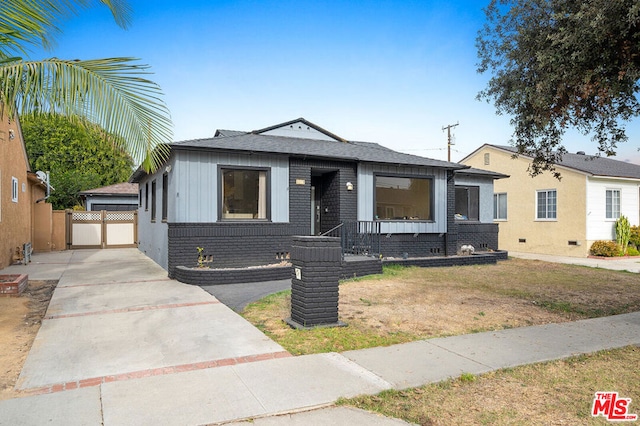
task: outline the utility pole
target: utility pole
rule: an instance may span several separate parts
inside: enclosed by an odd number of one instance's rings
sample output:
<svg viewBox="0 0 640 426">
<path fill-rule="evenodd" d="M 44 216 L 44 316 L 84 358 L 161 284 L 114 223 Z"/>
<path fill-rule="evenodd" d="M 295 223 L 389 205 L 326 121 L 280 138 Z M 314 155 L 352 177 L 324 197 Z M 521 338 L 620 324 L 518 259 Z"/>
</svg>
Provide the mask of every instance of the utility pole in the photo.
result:
<svg viewBox="0 0 640 426">
<path fill-rule="evenodd" d="M 451 149 L 452 141 L 451 132 L 451 128 L 455 127 L 459 125 L 459 122 L 455 122 L 457 123 L 445 126 L 442 127 L 443 132 L 446 128 L 447 132 L 447 141 L 448 157 L 448 161 L 451 162 Z"/>
</svg>

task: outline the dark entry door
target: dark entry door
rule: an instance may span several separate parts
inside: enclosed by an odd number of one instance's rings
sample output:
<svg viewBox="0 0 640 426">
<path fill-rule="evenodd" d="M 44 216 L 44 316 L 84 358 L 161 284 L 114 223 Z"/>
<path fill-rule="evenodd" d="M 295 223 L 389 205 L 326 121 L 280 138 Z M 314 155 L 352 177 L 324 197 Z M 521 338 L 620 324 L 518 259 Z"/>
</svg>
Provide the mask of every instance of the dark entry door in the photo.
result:
<svg viewBox="0 0 640 426">
<path fill-rule="evenodd" d="M 322 232 L 322 181 L 321 177 L 312 177 L 311 184 L 312 182 L 311 191 L 311 235 L 320 235 Z"/>
</svg>

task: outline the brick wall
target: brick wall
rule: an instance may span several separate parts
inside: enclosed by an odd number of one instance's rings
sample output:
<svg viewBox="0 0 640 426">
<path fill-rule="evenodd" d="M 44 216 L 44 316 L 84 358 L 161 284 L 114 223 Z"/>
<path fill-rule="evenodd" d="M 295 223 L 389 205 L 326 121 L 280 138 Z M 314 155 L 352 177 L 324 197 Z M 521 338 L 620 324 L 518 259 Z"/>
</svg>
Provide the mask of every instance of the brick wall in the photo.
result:
<svg viewBox="0 0 640 426">
<path fill-rule="evenodd" d="M 291 266 L 283 266 L 260 268 L 251 268 L 235 269 L 231 268 L 219 269 L 208 269 L 188 268 L 181 266 L 177 266 L 174 271 L 174 276 L 176 280 L 184 283 L 197 285 L 201 286 L 243 283 L 251 283 L 265 281 L 272 281 L 290 279 L 292 272 Z"/>
<path fill-rule="evenodd" d="M 415 237 L 414 234 L 392 234 L 388 236 L 383 234 L 381 237 L 381 254 L 385 257 L 405 257 L 405 255 L 409 257 L 441 256 L 445 255 L 446 246 L 445 237 L 438 234 L 419 234 Z"/>
<path fill-rule="evenodd" d="M 169 277 L 173 278 L 176 266 L 194 267 L 197 263 L 197 247 L 204 247 L 204 257 L 212 256 L 213 260 L 208 266 L 215 268 L 240 267 L 273 264 L 285 260 L 290 252 L 291 242 L 291 235 L 300 234 L 302 230 L 298 227 L 285 223 L 234 223 L 210 223 L 168 224 L 168 248 L 169 262 L 168 267 Z"/>
<path fill-rule="evenodd" d="M 476 251 L 498 250 L 498 224 L 490 223 L 472 223 L 458 222 L 458 250 L 463 245 L 472 245 Z"/>
<path fill-rule="evenodd" d="M 499 260 L 507 260 L 508 256 L 508 252 L 496 252 L 494 253 L 487 253 L 464 256 L 434 257 L 423 258 L 383 260 L 383 265 L 395 264 L 405 266 L 430 267 L 461 266 L 466 265 L 495 264 Z"/>
</svg>

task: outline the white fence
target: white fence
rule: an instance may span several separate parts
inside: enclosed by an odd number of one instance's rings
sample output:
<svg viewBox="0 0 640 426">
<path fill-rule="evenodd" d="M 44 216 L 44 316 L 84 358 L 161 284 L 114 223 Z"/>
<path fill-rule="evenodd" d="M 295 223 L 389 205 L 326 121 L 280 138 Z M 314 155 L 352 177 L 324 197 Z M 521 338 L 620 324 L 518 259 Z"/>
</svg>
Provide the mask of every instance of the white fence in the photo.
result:
<svg viewBox="0 0 640 426">
<path fill-rule="evenodd" d="M 110 248 L 137 247 L 137 211 L 124 211 L 120 212 L 112 211 L 69 211 L 67 214 L 67 227 L 68 233 L 67 244 L 69 249 L 94 248 Z"/>
</svg>

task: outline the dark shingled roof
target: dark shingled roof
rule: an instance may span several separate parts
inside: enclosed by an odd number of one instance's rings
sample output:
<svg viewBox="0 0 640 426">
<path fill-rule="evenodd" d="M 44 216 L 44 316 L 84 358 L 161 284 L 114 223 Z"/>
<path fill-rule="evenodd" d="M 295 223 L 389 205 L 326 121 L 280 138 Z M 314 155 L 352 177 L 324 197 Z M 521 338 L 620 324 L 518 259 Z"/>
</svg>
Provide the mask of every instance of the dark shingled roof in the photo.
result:
<svg viewBox="0 0 640 426">
<path fill-rule="evenodd" d="M 474 168 L 467 168 L 469 169 L 456 170 L 455 172 L 456 176 L 460 175 L 477 176 L 481 176 L 490 177 L 494 179 L 499 179 L 511 177 L 508 175 L 497 172 L 480 169 Z"/>
<path fill-rule="evenodd" d="M 640 179 L 640 165 L 635 164 L 598 156 L 582 154 L 565 153 L 562 157 L 562 161 L 557 163 L 558 165 L 586 173 L 596 176 L 614 177 Z M 493 145 L 487 144 L 490 146 L 516 153 L 517 149 L 511 146 Z"/>
<path fill-rule="evenodd" d="M 197 149 L 235 151 L 242 151 L 252 153 L 261 153 L 278 154 L 316 158 L 326 158 L 353 161 L 435 167 L 451 169 L 463 169 L 468 167 L 465 165 L 406 154 L 394 151 L 375 143 L 344 141 L 331 141 L 250 133 L 243 133 L 236 135 L 225 132 L 228 136 L 182 141 L 171 144 L 172 149 Z"/>
</svg>

